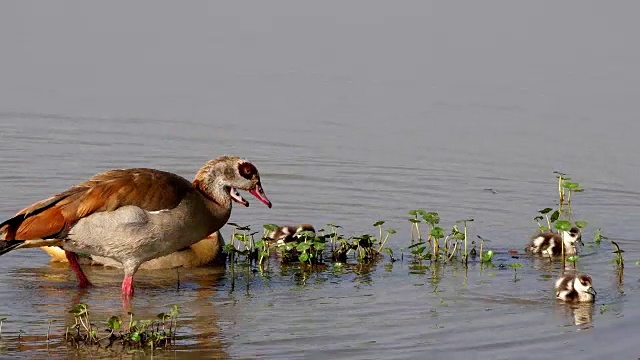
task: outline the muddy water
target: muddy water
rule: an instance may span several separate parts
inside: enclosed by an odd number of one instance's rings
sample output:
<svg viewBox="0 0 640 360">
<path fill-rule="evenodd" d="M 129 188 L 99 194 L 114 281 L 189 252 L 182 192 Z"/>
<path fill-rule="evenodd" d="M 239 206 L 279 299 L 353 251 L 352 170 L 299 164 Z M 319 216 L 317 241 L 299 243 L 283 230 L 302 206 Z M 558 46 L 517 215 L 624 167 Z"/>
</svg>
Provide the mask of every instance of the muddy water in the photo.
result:
<svg viewBox="0 0 640 360">
<path fill-rule="evenodd" d="M 127 4 L 127 12 L 116 6 L 67 2 L 67 6 L 24 3 L 0 6 L 3 52 L 0 62 L 0 215 L 3 219 L 29 204 L 108 168 L 147 166 L 174 171 L 190 178 L 206 159 L 230 152 L 250 159 L 259 167 L 272 210 L 252 199 L 250 208 L 234 208 L 231 221 L 259 228 L 265 223 L 338 223 L 346 235 L 376 231 L 370 224 L 380 219 L 399 231 L 388 242 L 398 255 L 409 243 L 408 210 L 418 208 L 438 211 L 446 228 L 462 218 L 473 218 L 468 234 L 490 239 L 497 267 L 480 269 L 477 263 L 418 269 L 408 259 L 390 264 L 388 258 L 372 266 L 349 265 L 309 274 L 273 263 L 266 273 L 220 268 L 139 272 L 133 310 L 138 317 L 152 317 L 174 304 L 182 305 L 179 338 L 173 351 L 155 353 L 157 357 L 211 356 L 237 358 L 431 358 L 545 358 L 551 354 L 568 358 L 637 357 L 639 348 L 634 337 L 640 318 L 637 225 L 640 182 L 637 138 L 640 84 L 635 70 L 639 53 L 632 41 L 638 29 L 635 3 L 618 7 L 580 2 L 520 4 L 486 2 L 457 5 L 441 2 L 367 3 L 324 2 L 306 6 L 295 2 L 243 5 L 148 3 Z M 115 314 L 126 315 L 119 297 L 121 271 L 95 268 L 86 270 L 96 287 L 80 292 L 66 266 L 48 263 L 48 256 L 38 249 L 17 251 L 0 258 L 0 317 L 7 317 L 0 342 L 2 356 L 28 357 L 111 356 L 110 352 L 79 352 L 45 339 L 48 321 L 57 336 L 71 320 L 67 310 L 76 302 L 88 302 L 97 321 Z M 555 303 L 551 287 L 559 266 L 526 257 L 513 258 L 507 250 L 521 249 L 536 227 L 532 219 L 540 208 L 553 207 L 557 195 L 553 170 L 566 171 L 587 190 L 574 198 L 574 215 L 589 222 L 583 238 L 589 246 L 596 228 L 622 245 L 626 262 L 622 282 L 613 263 L 610 243 L 583 249 L 577 267 L 593 276 L 599 299 L 593 307 L 570 308 Z M 516 276 L 505 264 L 522 262 Z M 22 343 L 15 339 L 21 329 L 25 333 Z"/>
</svg>

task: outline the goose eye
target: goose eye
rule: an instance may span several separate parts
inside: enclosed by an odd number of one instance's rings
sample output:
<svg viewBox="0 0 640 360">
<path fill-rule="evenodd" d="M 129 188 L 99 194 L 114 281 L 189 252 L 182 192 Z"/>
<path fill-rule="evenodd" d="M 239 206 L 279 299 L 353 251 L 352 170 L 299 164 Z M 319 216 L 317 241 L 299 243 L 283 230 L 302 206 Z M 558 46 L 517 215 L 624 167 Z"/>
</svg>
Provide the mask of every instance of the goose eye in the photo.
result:
<svg viewBox="0 0 640 360">
<path fill-rule="evenodd" d="M 238 169 L 239 173 L 242 177 L 246 179 L 251 180 L 257 175 L 257 170 L 253 164 L 246 162 L 239 164 Z"/>
</svg>

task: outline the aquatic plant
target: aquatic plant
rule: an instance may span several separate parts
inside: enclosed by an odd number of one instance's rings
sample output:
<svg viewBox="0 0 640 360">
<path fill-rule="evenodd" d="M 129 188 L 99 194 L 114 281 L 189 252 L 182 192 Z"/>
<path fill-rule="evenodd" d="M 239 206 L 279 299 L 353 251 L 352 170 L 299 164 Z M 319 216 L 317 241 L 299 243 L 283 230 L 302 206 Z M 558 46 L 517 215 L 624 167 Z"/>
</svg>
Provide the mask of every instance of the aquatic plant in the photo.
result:
<svg viewBox="0 0 640 360">
<path fill-rule="evenodd" d="M 103 345 L 103 342 L 108 341 L 106 348 L 110 347 L 115 343 L 120 343 L 124 347 L 137 348 L 149 346 L 152 350 L 159 346 L 168 346 L 175 337 L 179 309 L 179 305 L 172 305 L 168 312 L 158 314 L 155 320 L 134 320 L 134 314 L 129 312 L 128 328 L 123 331 L 121 318 L 115 315 L 110 317 L 106 322 L 106 335 L 100 337 L 90 318 L 89 307 L 86 303 L 79 303 L 74 305 L 69 312 L 73 314 L 75 323 L 67 327 L 64 335 L 66 341 L 77 347 L 82 346 Z"/>
<path fill-rule="evenodd" d="M 517 270 L 518 268 L 522 268 L 524 266 L 520 263 L 511 263 L 507 265 L 514 269 L 514 281 L 517 281 Z"/>
<path fill-rule="evenodd" d="M 466 266 L 468 263 L 468 254 L 469 256 L 468 247 L 467 224 L 467 222 L 471 222 L 475 220 L 471 218 L 472 219 L 468 219 L 460 220 L 456 221 L 456 224 L 461 223 L 464 225 L 464 245 L 465 243 L 464 252 L 464 259 L 463 259 Z"/>
<path fill-rule="evenodd" d="M 390 248 L 385 248 L 384 251 L 390 256 L 390 260 L 392 263 L 396 261 L 398 260 L 394 257 L 394 253 L 392 249 Z"/>
<path fill-rule="evenodd" d="M 329 223 L 326 225 L 330 227 L 332 232 L 331 233 L 329 237 L 331 245 L 331 251 L 333 252 L 337 244 L 339 235 L 338 234 L 338 229 L 342 227 L 341 226 L 333 224 L 334 223 Z"/>
<path fill-rule="evenodd" d="M 601 242 L 602 239 L 608 240 L 609 238 L 601 234 L 601 228 L 598 228 L 594 233 L 594 243 L 598 246 L 600 246 Z"/>
<path fill-rule="evenodd" d="M 435 226 L 440 223 L 440 218 L 437 212 L 424 212 L 422 215 L 422 219 L 428 224 L 427 239 L 429 243 L 433 245 L 432 257 L 430 258 L 433 260 L 438 260 L 439 248 L 438 240 L 444 237 L 444 232 L 441 227 Z"/>
<path fill-rule="evenodd" d="M 255 243 L 255 245 L 259 252 L 258 265 L 262 265 L 266 259 L 268 259 L 270 255 L 269 244 L 270 239 L 269 236 L 270 233 L 277 230 L 279 227 L 274 224 L 264 224 L 263 227 L 263 234 L 260 240 Z"/>
<path fill-rule="evenodd" d="M 571 179 L 567 177 L 568 174 L 563 173 L 559 171 L 553 171 L 557 176 L 558 182 L 559 202 L 559 207 L 562 208 L 564 203 L 565 198 L 565 194 L 563 184 L 564 181 L 569 179 Z"/>
<path fill-rule="evenodd" d="M 624 261 L 622 255 L 624 252 L 615 241 L 611 240 L 609 241 L 613 244 L 616 249 L 612 252 L 617 255 L 615 257 L 613 260 L 618 266 L 620 268 L 624 268 Z"/>
<path fill-rule="evenodd" d="M 578 255 L 574 255 L 567 257 L 566 261 L 570 263 L 573 263 L 575 268 L 577 265 L 577 261 L 579 257 Z"/>
<path fill-rule="evenodd" d="M 480 245 L 480 260 L 481 264 L 484 263 L 490 263 L 492 259 L 493 255 L 493 250 L 489 250 L 485 253 L 483 253 L 483 250 L 484 242 L 490 242 L 490 240 L 485 239 L 479 235 L 475 235 L 481 240 Z"/>
<path fill-rule="evenodd" d="M 418 238 L 418 242 L 422 241 L 420 229 L 419 225 L 421 221 L 419 217 L 417 216 L 424 216 L 426 213 L 426 211 L 421 209 L 416 209 L 408 211 L 409 215 L 414 216 L 408 219 L 408 220 L 411 224 L 411 241 L 413 244 L 414 240 L 414 228 L 415 230 Z"/>
<path fill-rule="evenodd" d="M 567 181 L 569 179 L 565 179 L 562 183 L 562 187 L 567 190 L 568 190 L 567 203 L 567 204 L 570 209 L 571 205 L 571 198 L 573 193 L 575 193 L 584 191 L 585 190 L 581 188 L 579 183 L 575 182 L 571 182 Z"/>
<path fill-rule="evenodd" d="M 551 223 L 555 222 L 559 217 L 561 213 L 557 210 L 552 213 L 550 217 L 549 214 L 553 209 L 551 208 L 546 208 L 538 211 L 541 215 L 534 217 L 534 220 L 537 221 L 538 227 L 540 231 L 550 231 L 552 230 Z M 539 221 L 543 219 L 544 218 L 547 222 L 547 226 L 541 225 Z"/>
</svg>

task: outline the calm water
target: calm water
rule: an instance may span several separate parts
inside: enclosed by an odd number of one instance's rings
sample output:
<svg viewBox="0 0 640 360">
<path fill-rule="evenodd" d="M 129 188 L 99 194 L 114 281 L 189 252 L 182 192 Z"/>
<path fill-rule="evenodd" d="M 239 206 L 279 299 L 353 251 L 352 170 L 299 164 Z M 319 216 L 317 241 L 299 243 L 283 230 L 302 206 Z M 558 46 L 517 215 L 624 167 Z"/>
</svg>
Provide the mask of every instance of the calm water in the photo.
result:
<svg viewBox="0 0 640 360">
<path fill-rule="evenodd" d="M 175 303 L 182 305 L 180 338 L 175 351 L 155 353 L 157 357 L 212 356 L 235 358 L 424 358 L 494 358 L 636 358 L 640 350 L 634 335 L 640 328 L 639 258 L 640 148 L 637 139 L 640 90 L 637 3 L 541 2 L 342 2 L 173 3 L 149 2 L 92 4 L 77 2 L 0 4 L 0 125 L 0 218 L 7 218 L 20 209 L 105 169 L 144 166 L 174 171 L 190 179 L 205 161 L 222 154 L 237 154 L 252 160 L 261 172 L 264 188 L 275 207 L 268 209 L 254 199 L 249 208 L 234 208 L 231 221 L 260 228 L 264 223 L 340 223 L 346 235 L 377 230 L 370 225 L 381 218 L 398 231 L 388 243 L 398 253 L 410 243 L 407 211 L 418 207 L 439 212 L 447 229 L 458 219 L 475 218 L 468 232 L 493 240 L 489 246 L 498 252 L 496 263 L 522 262 L 516 282 L 511 269 L 448 266 L 416 272 L 408 261 L 327 270 L 305 277 L 294 269 L 280 269 L 275 262 L 266 274 L 220 269 L 180 270 L 180 288 L 176 288 L 176 271 L 138 272 L 133 307 L 137 317 L 151 317 Z M 58 342 L 47 345 L 43 338 L 49 319 L 58 335 L 71 320 L 67 312 L 73 303 L 87 302 L 98 320 L 123 312 L 119 292 L 122 274 L 119 270 L 86 269 L 96 287 L 79 292 L 67 267 L 48 263 L 48 255 L 38 249 L 12 252 L 0 261 L 0 316 L 7 317 L 0 342 L 2 356 L 30 357 L 107 356 L 111 353 L 74 352 Z M 521 249 L 536 227 L 532 217 L 556 200 L 554 169 L 567 172 L 587 190 L 574 198 L 574 215 L 589 222 L 583 237 L 588 244 L 597 228 L 622 246 L 626 262 L 623 282 L 619 284 L 609 244 L 583 250 L 577 267 L 593 276 L 598 295 L 595 307 L 573 309 L 555 303 L 551 289 L 559 267 L 528 258 L 511 259 L 506 250 Z M 21 329 L 30 340 L 18 344 L 14 338 Z"/>
</svg>

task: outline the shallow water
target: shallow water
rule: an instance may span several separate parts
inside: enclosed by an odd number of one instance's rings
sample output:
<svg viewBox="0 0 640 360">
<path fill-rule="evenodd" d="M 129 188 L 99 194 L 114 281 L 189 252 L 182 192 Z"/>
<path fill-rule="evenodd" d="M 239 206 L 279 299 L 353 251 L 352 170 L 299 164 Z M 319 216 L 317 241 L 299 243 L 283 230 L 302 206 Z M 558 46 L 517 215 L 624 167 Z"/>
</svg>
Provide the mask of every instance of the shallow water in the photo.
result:
<svg viewBox="0 0 640 360">
<path fill-rule="evenodd" d="M 222 153 L 240 154 L 257 164 L 272 210 L 253 199 L 249 208 L 235 207 L 231 221 L 259 228 L 266 223 L 338 223 L 346 235 L 377 231 L 370 225 L 381 218 L 398 231 L 388 242 L 397 254 L 411 242 L 407 210 L 421 208 L 439 212 L 447 229 L 458 219 L 473 218 L 468 234 L 490 239 L 496 265 L 521 262 L 516 279 L 512 269 L 447 266 L 418 270 L 407 259 L 390 265 L 388 258 L 373 266 L 350 265 L 305 275 L 295 268 L 280 268 L 274 260 L 266 273 L 216 268 L 138 272 L 133 310 L 138 318 L 153 317 L 172 304 L 181 304 L 179 340 L 174 350 L 155 352 L 156 357 L 208 356 L 238 358 L 424 358 L 545 358 L 551 354 L 568 358 L 637 357 L 639 348 L 633 336 L 640 320 L 638 219 L 640 196 L 637 113 L 640 84 L 636 69 L 639 52 L 634 45 L 638 5 L 575 2 L 497 3 L 401 2 L 356 2 L 220 4 L 155 2 L 115 5 L 66 2 L 66 6 L 24 3 L 0 5 L 0 40 L 4 46 L 0 64 L 0 217 L 5 219 L 25 206 L 108 168 L 145 166 L 174 171 L 190 179 L 203 162 Z M 0 342 L 2 357 L 108 357 L 113 353 L 77 351 L 45 339 L 48 320 L 58 336 L 71 319 L 68 309 L 79 301 L 88 303 L 97 321 L 115 314 L 125 315 L 119 293 L 122 272 L 91 267 L 86 273 L 97 286 L 80 292 L 66 266 L 49 263 L 47 254 L 37 249 L 11 252 L 0 261 L 0 317 L 7 317 Z M 578 269 L 592 275 L 598 295 L 595 306 L 575 309 L 555 303 L 551 289 L 560 267 L 527 257 L 513 258 L 506 251 L 521 248 L 535 229 L 536 210 L 554 206 L 557 195 L 554 170 L 566 171 L 587 190 L 574 197 L 574 215 L 589 222 L 583 238 L 588 245 L 598 227 L 625 250 L 626 267 L 620 284 L 608 242 L 582 250 Z M 19 330 L 26 332 L 20 344 L 15 339 Z M 231 228 L 221 230 L 228 240 Z"/>
</svg>

